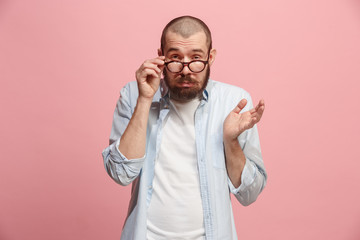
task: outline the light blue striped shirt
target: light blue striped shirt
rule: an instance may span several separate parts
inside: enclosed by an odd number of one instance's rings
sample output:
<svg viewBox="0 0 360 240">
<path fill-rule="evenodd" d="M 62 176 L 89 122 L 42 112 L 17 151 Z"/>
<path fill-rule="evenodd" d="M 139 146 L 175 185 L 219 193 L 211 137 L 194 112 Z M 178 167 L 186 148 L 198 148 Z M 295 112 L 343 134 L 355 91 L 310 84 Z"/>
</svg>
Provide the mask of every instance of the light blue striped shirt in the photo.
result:
<svg viewBox="0 0 360 240">
<path fill-rule="evenodd" d="M 208 84 L 203 93 L 203 97 L 195 113 L 195 135 L 201 198 L 203 207 L 204 224 L 206 239 L 211 240 L 237 239 L 230 197 L 230 191 L 242 205 L 246 206 L 254 202 L 265 186 L 267 177 L 262 158 L 258 133 L 256 125 L 252 128 L 242 133 L 238 138 L 246 158 L 246 163 L 241 176 L 241 184 L 237 189 L 233 186 L 227 174 L 223 143 L 223 123 L 225 119 L 241 99 L 245 98 L 248 102 L 246 106 L 242 111 L 248 111 L 253 107 L 250 95 L 243 89 L 220 82 L 209 80 Z M 151 200 L 155 161 L 160 149 L 163 122 L 168 114 L 170 105 L 167 88 L 163 81 L 153 99 L 148 120 L 146 153 L 143 158 L 129 160 L 118 149 L 120 139 L 130 120 L 137 102 L 138 93 L 137 82 L 129 82 L 121 91 L 114 114 L 109 146 L 102 153 L 106 170 L 112 179 L 124 186 L 132 183 L 132 191 L 127 216 L 121 236 L 121 240 L 146 240 L 146 230 L 147 209 Z"/>
</svg>

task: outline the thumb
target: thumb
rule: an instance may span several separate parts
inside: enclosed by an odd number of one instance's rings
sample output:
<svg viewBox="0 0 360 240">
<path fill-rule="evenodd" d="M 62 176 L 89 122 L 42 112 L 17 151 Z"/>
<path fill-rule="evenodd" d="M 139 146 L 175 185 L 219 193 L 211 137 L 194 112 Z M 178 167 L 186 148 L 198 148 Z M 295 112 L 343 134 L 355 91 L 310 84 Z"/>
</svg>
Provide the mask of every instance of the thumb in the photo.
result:
<svg viewBox="0 0 360 240">
<path fill-rule="evenodd" d="M 242 99 L 237 105 L 234 109 L 233 112 L 238 114 L 246 105 L 247 104 L 247 100 L 246 99 Z"/>
</svg>

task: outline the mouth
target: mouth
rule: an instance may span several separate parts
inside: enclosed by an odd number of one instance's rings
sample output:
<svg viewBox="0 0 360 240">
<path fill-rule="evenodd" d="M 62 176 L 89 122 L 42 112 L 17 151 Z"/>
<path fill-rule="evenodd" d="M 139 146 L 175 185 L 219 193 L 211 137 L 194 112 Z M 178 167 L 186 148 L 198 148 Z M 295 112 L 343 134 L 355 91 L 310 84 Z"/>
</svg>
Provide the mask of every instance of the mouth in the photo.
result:
<svg viewBox="0 0 360 240">
<path fill-rule="evenodd" d="M 186 77 L 182 77 L 177 80 L 177 83 L 178 87 L 185 88 L 190 88 L 195 86 L 197 82 L 194 80 L 190 78 L 192 77 L 188 76 L 184 76 Z"/>
<path fill-rule="evenodd" d="M 183 82 L 179 82 L 178 85 L 179 86 L 185 88 L 189 88 L 195 86 L 195 83 L 193 82 L 185 81 L 181 81 Z"/>
</svg>

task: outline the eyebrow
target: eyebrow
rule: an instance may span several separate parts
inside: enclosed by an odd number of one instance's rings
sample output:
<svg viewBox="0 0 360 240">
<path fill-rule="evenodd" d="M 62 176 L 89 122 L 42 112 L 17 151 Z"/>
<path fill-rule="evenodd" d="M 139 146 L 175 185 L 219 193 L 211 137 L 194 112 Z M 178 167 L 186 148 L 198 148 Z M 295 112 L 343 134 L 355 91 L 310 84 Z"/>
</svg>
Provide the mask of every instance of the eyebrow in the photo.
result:
<svg viewBox="0 0 360 240">
<path fill-rule="evenodd" d="M 201 49 L 194 49 L 191 51 L 196 52 L 206 53 Z"/>
<path fill-rule="evenodd" d="M 204 54 L 205 52 L 201 49 L 192 49 L 192 52 L 199 52 Z M 173 47 L 169 49 L 168 52 L 176 51 L 180 51 L 178 50 L 180 49 L 176 48 Z"/>
</svg>

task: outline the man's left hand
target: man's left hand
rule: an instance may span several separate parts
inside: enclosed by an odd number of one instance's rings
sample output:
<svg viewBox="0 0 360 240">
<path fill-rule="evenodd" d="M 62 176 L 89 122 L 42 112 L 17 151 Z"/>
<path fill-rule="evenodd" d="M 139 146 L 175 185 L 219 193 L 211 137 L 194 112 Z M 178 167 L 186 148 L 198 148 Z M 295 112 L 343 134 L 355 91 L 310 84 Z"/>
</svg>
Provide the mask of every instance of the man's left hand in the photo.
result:
<svg viewBox="0 0 360 240">
<path fill-rule="evenodd" d="M 223 129 L 223 138 L 224 142 L 230 142 L 237 139 L 238 136 L 246 130 L 252 128 L 255 124 L 259 122 L 261 118 L 265 108 L 264 100 L 260 100 L 256 107 L 248 111 L 241 113 L 239 112 L 247 105 L 247 99 L 242 99 L 232 111 L 228 115 L 224 122 Z"/>
</svg>

